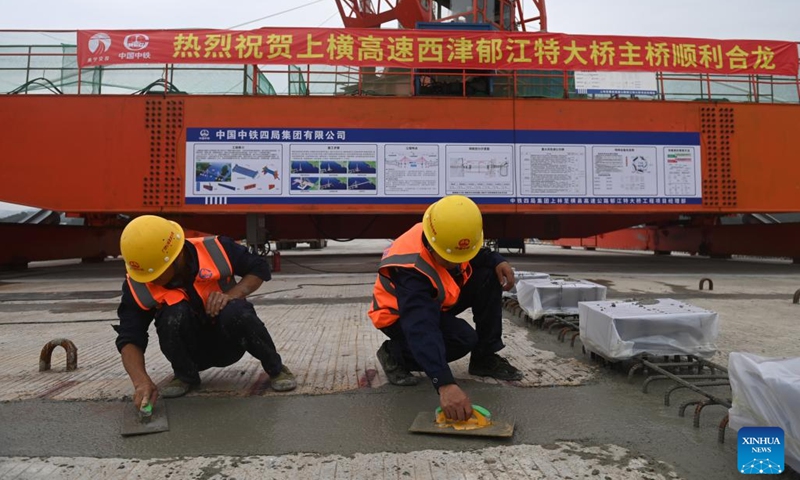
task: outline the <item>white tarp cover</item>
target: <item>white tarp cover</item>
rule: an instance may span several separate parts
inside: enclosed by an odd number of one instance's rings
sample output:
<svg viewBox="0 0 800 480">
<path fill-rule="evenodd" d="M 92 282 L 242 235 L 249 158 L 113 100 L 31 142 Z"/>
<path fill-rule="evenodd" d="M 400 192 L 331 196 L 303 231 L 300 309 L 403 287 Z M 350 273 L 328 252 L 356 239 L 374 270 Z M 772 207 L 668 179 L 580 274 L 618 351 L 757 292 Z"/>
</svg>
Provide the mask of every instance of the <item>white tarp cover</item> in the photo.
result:
<svg viewBox="0 0 800 480">
<path fill-rule="evenodd" d="M 628 359 L 641 354 L 662 355 L 695 355 L 706 358 L 712 357 L 716 351 L 716 342 L 718 334 L 718 313 L 672 299 L 658 299 L 643 301 L 616 301 L 584 302 L 580 304 L 580 338 L 586 348 L 606 358 L 618 360 Z"/>
<path fill-rule="evenodd" d="M 762 357 L 748 353 L 732 352 L 729 356 L 729 375 L 732 392 L 732 407 L 729 411 L 729 426 L 736 431 L 743 427 L 763 426 L 780 427 L 784 432 L 784 450 L 786 463 L 794 470 L 800 472 L 800 357 L 788 358 L 774 358 Z"/>
<path fill-rule="evenodd" d="M 519 271 L 514 269 L 515 278 L 516 282 L 527 279 L 540 279 L 549 280 L 551 275 L 541 272 L 523 271 Z M 517 285 L 515 285 L 511 290 L 503 292 L 503 296 L 508 297 L 517 298 Z"/>
<path fill-rule="evenodd" d="M 587 281 L 578 279 L 524 279 L 517 283 L 517 299 L 520 305 L 531 318 L 537 319 L 547 315 L 578 315 L 578 302 L 604 300 L 607 287 Z"/>
</svg>

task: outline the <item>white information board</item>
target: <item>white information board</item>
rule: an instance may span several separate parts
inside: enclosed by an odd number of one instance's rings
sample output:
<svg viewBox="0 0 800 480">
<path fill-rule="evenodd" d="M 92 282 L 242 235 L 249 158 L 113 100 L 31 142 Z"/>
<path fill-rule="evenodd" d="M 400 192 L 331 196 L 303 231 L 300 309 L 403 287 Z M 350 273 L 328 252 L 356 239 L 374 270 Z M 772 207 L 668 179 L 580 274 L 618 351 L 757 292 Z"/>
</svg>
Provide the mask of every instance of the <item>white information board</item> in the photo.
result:
<svg viewBox="0 0 800 480">
<path fill-rule="evenodd" d="M 186 204 L 351 203 L 426 203 L 449 194 L 468 195 L 485 204 L 701 204 L 700 135 L 696 132 L 501 131 L 491 130 L 386 130 L 368 129 L 308 130 L 277 128 L 187 128 L 186 169 Z"/>
<path fill-rule="evenodd" d="M 584 72 L 576 71 L 574 74 L 576 92 L 582 94 L 609 94 L 632 95 L 658 95 L 656 72 Z"/>
<path fill-rule="evenodd" d="M 587 159 L 585 146 L 552 145 L 548 146 L 540 145 L 522 145 L 520 149 L 521 165 L 521 194 L 526 196 L 545 195 L 566 195 L 581 196 L 587 193 Z"/>
</svg>

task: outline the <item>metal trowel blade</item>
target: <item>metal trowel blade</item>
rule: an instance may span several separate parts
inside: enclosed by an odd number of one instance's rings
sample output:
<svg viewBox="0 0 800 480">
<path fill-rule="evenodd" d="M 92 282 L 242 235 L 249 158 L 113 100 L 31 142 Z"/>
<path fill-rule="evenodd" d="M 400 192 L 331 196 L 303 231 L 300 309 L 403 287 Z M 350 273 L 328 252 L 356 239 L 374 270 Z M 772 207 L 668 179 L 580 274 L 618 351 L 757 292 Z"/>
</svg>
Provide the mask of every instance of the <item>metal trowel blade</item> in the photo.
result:
<svg viewBox="0 0 800 480">
<path fill-rule="evenodd" d="M 147 434 L 168 431 L 169 427 L 166 404 L 163 399 L 154 405 L 151 416 L 142 416 L 138 408 L 134 406 L 133 402 L 124 402 L 121 435 L 127 436 Z"/>
</svg>

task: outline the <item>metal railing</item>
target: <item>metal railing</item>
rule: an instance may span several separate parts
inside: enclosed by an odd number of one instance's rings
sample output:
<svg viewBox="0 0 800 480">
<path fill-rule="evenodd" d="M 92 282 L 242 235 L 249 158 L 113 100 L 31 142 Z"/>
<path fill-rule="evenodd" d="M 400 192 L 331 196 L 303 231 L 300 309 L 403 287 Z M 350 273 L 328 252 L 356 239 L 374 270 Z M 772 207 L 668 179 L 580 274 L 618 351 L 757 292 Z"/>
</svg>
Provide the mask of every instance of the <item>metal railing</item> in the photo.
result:
<svg viewBox="0 0 800 480">
<path fill-rule="evenodd" d="M 800 77 L 794 76 L 689 74 L 656 73 L 657 93 L 653 95 L 590 95 L 576 91 L 574 72 L 546 70 L 507 71 L 337 67 L 318 65 L 289 65 L 285 66 L 154 64 L 78 68 L 74 32 L 58 31 L 36 32 L 0 30 L 0 92 L 19 94 L 138 94 L 271 95 L 436 96 L 492 97 L 497 98 L 588 98 L 597 99 L 620 98 L 657 101 L 719 101 L 761 103 L 800 103 Z M 13 34 L 32 41 L 38 34 L 57 39 L 60 35 L 66 43 L 54 44 L 23 44 L 3 41 Z"/>
</svg>

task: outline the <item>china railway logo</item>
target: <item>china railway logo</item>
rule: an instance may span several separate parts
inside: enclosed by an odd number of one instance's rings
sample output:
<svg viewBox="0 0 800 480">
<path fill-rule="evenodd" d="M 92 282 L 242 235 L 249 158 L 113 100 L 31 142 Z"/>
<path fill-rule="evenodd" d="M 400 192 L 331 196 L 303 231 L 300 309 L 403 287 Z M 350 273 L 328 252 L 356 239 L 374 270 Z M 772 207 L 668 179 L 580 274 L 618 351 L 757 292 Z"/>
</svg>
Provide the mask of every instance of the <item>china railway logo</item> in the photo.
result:
<svg viewBox="0 0 800 480">
<path fill-rule="evenodd" d="M 91 52 L 99 55 L 107 52 L 110 48 L 112 41 L 108 34 L 104 33 L 96 33 L 89 39 L 88 43 L 88 47 Z"/>
<path fill-rule="evenodd" d="M 465 250 L 469 248 L 471 241 L 467 238 L 462 238 L 462 239 L 458 241 L 458 244 L 457 249 L 460 250 Z"/>
<path fill-rule="evenodd" d="M 131 261 L 128 263 L 132 270 L 141 271 L 142 269 L 139 263 L 135 261 Z"/>
<path fill-rule="evenodd" d="M 201 268 L 198 273 L 198 277 L 202 279 L 207 279 L 211 278 L 213 274 L 212 273 L 210 269 L 206 268 Z"/>
<path fill-rule="evenodd" d="M 132 34 L 125 37 L 123 43 L 126 49 L 133 51 L 139 51 L 145 49 L 149 44 L 149 37 L 144 34 Z"/>
</svg>

